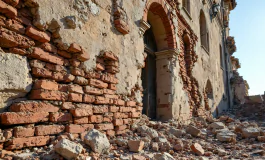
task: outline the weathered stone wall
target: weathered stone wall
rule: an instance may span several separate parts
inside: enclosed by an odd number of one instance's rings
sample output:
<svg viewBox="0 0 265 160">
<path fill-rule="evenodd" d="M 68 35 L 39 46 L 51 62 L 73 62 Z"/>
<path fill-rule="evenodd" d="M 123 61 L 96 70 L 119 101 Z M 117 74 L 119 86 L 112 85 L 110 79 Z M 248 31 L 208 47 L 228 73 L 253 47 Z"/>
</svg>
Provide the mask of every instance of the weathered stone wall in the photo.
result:
<svg viewBox="0 0 265 160">
<path fill-rule="evenodd" d="M 220 66 L 220 46 L 222 42 L 221 27 L 217 18 L 211 21 L 208 12 L 211 4 L 204 4 L 200 1 L 191 1 L 191 10 L 190 17 L 181 7 L 181 2 L 178 8 L 173 6 L 177 1 L 151 0 L 146 1 L 140 0 L 129 1 L 117 0 L 44 0 L 40 1 L 32 0 L 0 0 L 0 47 L 2 48 L 0 62 L 1 71 L 0 98 L 0 108 L 6 110 L 1 116 L 0 148 L 2 145 L 7 149 L 18 149 L 26 147 L 47 145 L 53 136 L 66 132 L 79 136 L 91 128 L 95 128 L 104 132 L 109 136 L 119 135 L 125 132 L 133 121 L 141 116 L 142 110 L 142 92 L 141 71 L 145 64 L 144 42 L 140 28 L 144 15 L 148 12 L 147 4 L 156 3 L 155 7 L 152 8 L 154 21 L 152 25 L 156 25 L 165 32 L 157 38 L 160 54 L 166 53 L 158 58 L 156 70 L 160 73 L 156 78 L 161 82 L 157 86 L 157 95 L 161 95 L 157 109 L 162 118 L 168 119 L 173 118 L 185 123 L 193 116 L 205 116 L 215 111 L 218 105 L 220 110 L 226 109 L 227 105 L 222 99 L 224 92 L 224 72 Z M 205 14 L 210 35 L 210 49 L 208 54 L 201 46 L 200 37 L 199 17 L 201 9 Z M 206 82 L 210 80 L 213 91 L 213 96 L 205 108 L 208 99 L 205 95 Z M 184 51 L 184 43 L 187 39 L 190 46 L 188 55 Z M 169 49 L 173 49 L 175 55 L 167 55 Z M 154 22 L 164 23 L 158 25 Z M 160 13 L 155 12 L 157 8 Z M 158 33 L 162 33 L 161 29 Z"/>
<path fill-rule="evenodd" d="M 118 135 L 126 132 L 132 122 L 141 116 L 142 104 L 136 101 L 141 92 L 135 85 L 138 79 L 137 74 L 139 74 L 137 63 L 143 62 L 142 52 L 136 50 L 143 49 L 143 44 L 135 40 L 140 38 L 138 31 L 134 30 L 134 36 L 123 36 L 113 29 L 112 20 L 106 19 L 111 17 L 111 13 L 106 12 L 108 8 L 100 9 L 100 6 L 90 2 L 86 5 L 90 8 L 87 13 L 78 13 L 84 11 L 82 8 L 70 12 L 75 7 L 72 1 L 41 1 L 37 2 L 29 0 L 21 0 L 18 4 L 14 4 L 9 1 L 0 1 L 0 47 L 2 48 L 0 60 L 1 74 L 1 83 L 0 88 L 1 94 L 1 108 L 8 110 L 1 114 L 0 146 L 6 149 L 20 149 L 26 147 L 47 145 L 52 136 L 67 132 L 76 135 L 83 133 L 92 128 L 100 130 L 110 136 Z M 74 14 L 75 23 L 65 22 L 61 19 Z M 81 25 L 74 29 L 65 28 L 66 23 Z M 81 14 L 86 15 L 91 14 L 87 21 Z M 132 69 L 124 70 L 117 76 L 122 67 Z M 45 16 L 51 18 L 45 21 Z M 131 94 L 133 88 L 135 94 Z M 132 77 L 129 81 L 128 76 Z M 133 59 L 130 57 L 139 57 Z M 15 101 L 19 102 L 10 104 Z"/>
</svg>

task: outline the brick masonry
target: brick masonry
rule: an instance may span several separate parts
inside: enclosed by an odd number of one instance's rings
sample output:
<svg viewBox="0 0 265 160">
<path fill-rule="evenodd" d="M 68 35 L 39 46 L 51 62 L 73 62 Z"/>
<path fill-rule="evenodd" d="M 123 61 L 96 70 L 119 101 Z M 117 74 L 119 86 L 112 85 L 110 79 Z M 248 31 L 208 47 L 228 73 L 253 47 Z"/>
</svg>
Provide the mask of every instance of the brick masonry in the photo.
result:
<svg viewBox="0 0 265 160">
<path fill-rule="evenodd" d="M 0 146 L 4 146 L 5 149 L 20 149 L 25 147 L 42 146 L 49 144 L 52 137 L 66 132 L 76 134 L 80 134 L 93 128 L 100 130 L 110 136 L 118 135 L 126 132 L 132 122 L 141 116 L 142 110 L 141 104 L 137 103 L 134 98 L 124 100 L 121 95 L 116 94 L 116 86 L 119 82 L 115 74 L 119 72 L 119 59 L 116 54 L 109 51 L 102 51 L 97 58 L 97 66 L 94 70 L 87 72 L 81 68 L 83 62 L 90 58 L 89 53 L 85 52 L 80 45 L 74 42 L 65 50 L 61 50 L 54 42 L 56 36 L 48 31 L 40 30 L 32 25 L 33 23 L 29 8 L 17 5 L 18 1 L 4 1 L 0 0 L 0 47 L 5 51 L 27 57 L 31 68 L 31 74 L 34 80 L 33 87 L 30 93 L 25 97 L 27 100 L 12 104 L 7 112 L 0 114 L 0 123 L 1 127 L 0 136 L 5 137 L 0 140 Z"/>
</svg>

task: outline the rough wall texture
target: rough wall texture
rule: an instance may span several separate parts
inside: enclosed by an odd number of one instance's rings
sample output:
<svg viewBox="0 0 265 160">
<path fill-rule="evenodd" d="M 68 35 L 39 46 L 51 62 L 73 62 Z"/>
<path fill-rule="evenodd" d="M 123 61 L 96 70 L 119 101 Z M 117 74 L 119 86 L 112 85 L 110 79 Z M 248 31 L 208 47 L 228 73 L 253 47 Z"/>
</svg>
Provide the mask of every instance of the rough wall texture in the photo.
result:
<svg viewBox="0 0 265 160">
<path fill-rule="evenodd" d="M 68 132 L 78 136 L 92 128 L 100 130 L 110 136 L 119 135 L 125 132 L 135 120 L 141 116 L 142 110 L 142 87 L 141 72 L 145 64 L 145 58 L 143 36 L 141 25 L 143 19 L 146 21 L 151 20 L 150 24 L 157 28 L 154 32 L 158 48 L 156 63 L 157 81 L 157 106 L 158 118 L 167 119 L 173 118 L 185 123 L 194 116 L 206 116 L 218 110 L 227 109 L 227 102 L 223 102 L 224 88 L 224 73 L 221 67 L 220 46 L 222 42 L 221 27 L 217 18 L 211 21 L 208 12 L 211 4 L 191 1 L 191 11 L 188 15 L 179 1 L 149 0 L 136 0 L 132 1 L 114 0 L 44 0 L 40 1 L 32 0 L 21 0 L 16 3 L 0 0 L 0 46 L 3 50 L 0 59 L 1 75 L 5 74 L 9 75 L 0 77 L 1 82 L 0 87 L 0 107 L 8 110 L 1 114 L 1 120 L 0 145 L 8 149 L 18 149 L 26 147 L 41 146 L 48 144 L 53 135 L 58 135 L 64 132 Z M 205 13 L 210 36 L 209 53 L 201 47 L 199 17 L 201 10 Z M 207 82 L 210 82 L 212 97 L 205 96 L 207 88 Z M 189 44 L 189 49 L 185 48 L 185 44 Z M 11 103 L 15 101 L 19 103 Z"/>
</svg>

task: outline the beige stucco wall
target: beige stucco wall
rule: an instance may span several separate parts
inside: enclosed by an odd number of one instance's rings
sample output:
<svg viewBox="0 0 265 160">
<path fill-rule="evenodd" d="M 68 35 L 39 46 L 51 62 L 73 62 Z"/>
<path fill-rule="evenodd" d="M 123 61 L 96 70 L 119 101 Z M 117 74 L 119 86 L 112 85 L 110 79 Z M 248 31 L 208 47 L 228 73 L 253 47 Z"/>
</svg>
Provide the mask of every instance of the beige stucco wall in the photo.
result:
<svg viewBox="0 0 265 160">
<path fill-rule="evenodd" d="M 228 104 L 223 102 L 223 94 L 225 94 L 224 80 L 223 75 L 225 71 L 221 68 L 220 59 L 220 44 L 222 47 L 222 29 L 217 17 L 211 21 L 210 15 L 209 13 L 210 5 L 207 0 L 205 5 L 200 1 L 190 1 L 191 5 L 190 17 L 181 6 L 181 13 L 185 18 L 195 33 L 198 37 L 198 42 L 195 49 L 198 56 L 198 60 L 193 70 L 193 75 L 198 81 L 201 94 L 206 85 L 207 80 L 209 79 L 212 85 L 213 91 L 213 100 L 211 100 L 212 107 L 211 112 L 215 112 L 217 105 L 220 112 L 221 111 L 228 108 Z M 203 11 L 206 18 L 209 35 L 209 41 L 210 41 L 209 45 L 210 47 L 209 52 L 206 52 L 204 48 L 201 47 L 200 34 L 200 22 L 199 24 L 200 17 L 200 13 L 201 9 Z"/>
<path fill-rule="evenodd" d="M 144 48 L 143 39 L 140 34 L 139 25 L 143 15 L 144 7 L 146 0 L 132 0 L 134 1 L 117 0 L 117 4 L 127 13 L 128 24 L 130 29 L 130 33 L 124 36 L 115 29 L 113 22 L 113 0 L 107 0 L 77 0 L 73 1 L 65 0 L 43 0 L 38 2 L 39 8 L 33 11 L 36 18 L 36 23 L 39 28 L 60 28 L 59 33 L 60 37 L 58 42 L 66 46 L 74 42 L 80 44 L 90 55 L 90 60 L 84 63 L 83 67 L 87 70 L 93 69 L 96 64 L 96 56 L 99 55 L 101 50 L 110 50 L 119 56 L 120 64 L 120 73 L 117 74 L 119 80 L 118 89 L 118 93 L 125 95 L 131 93 L 131 89 L 137 85 L 141 86 L 141 69 L 144 65 Z M 204 11 L 207 20 L 207 24 L 210 34 L 210 52 L 208 53 L 202 48 L 199 39 L 195 49 L 199 57 L 193 71 L 193 76 L 199 81 L 199 88 L 201 95 L 208 79 L 212 82 L 214 96 L 212 112 L 221 101 L 224 93 L 223 72 L 220 66 L 220 60 L 219 45 L 222 44 L 221 33 L 221 28 L 217 20 L 210 21 L 209 8 L 208 4 L 203 5 L 200 1 L 191 1 L 191 20 L 181 8 L 181 13 L 186 19 L 197 36 L 200 37 L 199 21 L 200 9 Z M 177 59 L 170 63 L 172 74 L 172 109 L 171 107 L 172 117 L 186 122 L 190 117 L 190 107 L 188 101 L 187 93 L 183 89 L 183 82 L 179 75 L 179 63 Z M 76 29 L 71 29 L 65 25 L 65 17 L 71 16 L 75 21 Z M 177 19 L 172 19 L 176 29 L 176 36 L 178 26 Z M 141 97 L 138 93 L 137 98 L 141 103 Z M 177 36 L 177 45 L 179 50 L 179 39 Z M 224 104 L 220 107 L 226 107 Z M 59 25 L 54 27 L 54 24 Z"/>
</svg>

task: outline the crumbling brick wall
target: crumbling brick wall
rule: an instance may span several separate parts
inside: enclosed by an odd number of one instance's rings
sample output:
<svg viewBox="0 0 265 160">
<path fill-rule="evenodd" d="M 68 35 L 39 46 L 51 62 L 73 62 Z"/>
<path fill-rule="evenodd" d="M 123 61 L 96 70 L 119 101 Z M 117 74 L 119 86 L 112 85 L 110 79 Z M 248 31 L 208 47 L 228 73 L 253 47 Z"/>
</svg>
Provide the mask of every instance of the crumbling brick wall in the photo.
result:
<svg viewBox="0 0 265 160">
<path fill-rule="evenodd" d="M 104 132 L 109 136 L 119 135 L 125 132 L 133 121 L 141 116 L 142 104 L 136 102 L 133 96 L 123 99 L 123 95 L 116 94 L 116 85 L 120 82 L 116 77 L 116 73 L 119 72 L 119 60 L 115 53 L 108 51 L 102 51 L 97 58 L 97 64 L 95 69 L 88 72 L 82 68 L 82 64 L 90 58 L 88 53 L 79 45 L 74 42 L 66 48 L 58 46 L 54 39 L 59 37 L 57 32 L 51 33 L 46 30 L 40 30 L 33 25 L 33 18 L 30 12 L 30 6 L 34 6 L 34 1 L 26 6 L 25 3 L 30 1 L 20 1 L 0 0 L 0 47 L 7 53 L 17 54 L 28 59 L 30 66 L 33 83 L 32 89 L 23 101 L 13 104 L 9 107 L 7 112 L 1 113 L 0 148 L 11 149 L 20 149 L 24 147 L 41 146 L 48 144 L 50 140 L 55 136 L 65 132 L 71 133 L 77 136 L 92 128 L 95 128 Z"/>
</svg>

